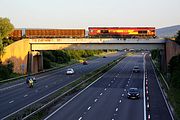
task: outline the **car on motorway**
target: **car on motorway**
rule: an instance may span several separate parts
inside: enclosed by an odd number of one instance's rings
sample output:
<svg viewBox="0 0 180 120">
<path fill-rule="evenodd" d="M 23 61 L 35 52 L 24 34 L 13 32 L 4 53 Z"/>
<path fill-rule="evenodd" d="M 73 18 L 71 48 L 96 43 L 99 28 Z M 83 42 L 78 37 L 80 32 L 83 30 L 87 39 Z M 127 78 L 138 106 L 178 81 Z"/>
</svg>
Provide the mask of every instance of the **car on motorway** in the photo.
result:
<svg viewBox="0 0 180 120">
<path fill-rule="evenodd" d="M 103 56 L 103 58 L 107 58 L 107 56 Z"/>
<path fill-rule="evenodd" d="M 68 68 L 66 72 L 66 75 L 71 75 L 75 73 L 73 69 L 72 68 Z"/>
<path fill-rule="evenodd" d="M 140 97 L 140 92 L 138 88 L 129 88 L 127 91 L 127 98 L 132 99 L 139 99 Z"/>
<path fill-rule="evenodd" d="M 133 71 L 133 72 L 138 73 L 136 72 L 140 72 L 140 70 L 139 66 L 134 66 Z"/>
<path fill-rule="evenodd" d="M 83 65 L 88 65 L 88 62 L 87 61 L 83 61 Z"/>
</svg>

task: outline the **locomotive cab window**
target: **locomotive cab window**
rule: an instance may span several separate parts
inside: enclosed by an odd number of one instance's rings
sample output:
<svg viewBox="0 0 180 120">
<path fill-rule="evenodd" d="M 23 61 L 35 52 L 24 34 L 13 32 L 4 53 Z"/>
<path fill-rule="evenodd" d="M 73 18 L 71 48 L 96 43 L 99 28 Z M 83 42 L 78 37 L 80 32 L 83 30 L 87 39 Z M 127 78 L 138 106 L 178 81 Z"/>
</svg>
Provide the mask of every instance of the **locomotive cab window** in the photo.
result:
<svg viewBox="0 0 180 120">
<path fill-rule="evenodd" d="M 109 31 L 107 30 L 101 30 L 101 33 L 109 33 Z"/>
<path fill-rule="evenodd" d="M 138 33 L 143 34 L 147 34 L 147 31 L 138 31 Z"/>
</svg>

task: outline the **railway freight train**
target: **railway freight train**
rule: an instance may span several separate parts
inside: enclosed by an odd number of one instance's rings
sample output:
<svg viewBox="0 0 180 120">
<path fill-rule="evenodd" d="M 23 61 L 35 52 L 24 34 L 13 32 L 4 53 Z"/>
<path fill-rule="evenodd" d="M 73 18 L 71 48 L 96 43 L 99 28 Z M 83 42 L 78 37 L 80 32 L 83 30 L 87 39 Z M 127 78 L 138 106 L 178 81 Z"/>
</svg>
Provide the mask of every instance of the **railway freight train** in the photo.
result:
<svg viewBox="0 0 180 120">
<path fill-rule="evenodd" d="M 156 36 L 155 27 L 89 27 L 88 30 L 88 36 L 85 35 L 85 29 L 15 29 L 9 36 L 9 38 L 15 40 L 19 40 L 23 38 L 86 38 L 84 37 L 93 38 L 155 38 Z"/>
</svg>

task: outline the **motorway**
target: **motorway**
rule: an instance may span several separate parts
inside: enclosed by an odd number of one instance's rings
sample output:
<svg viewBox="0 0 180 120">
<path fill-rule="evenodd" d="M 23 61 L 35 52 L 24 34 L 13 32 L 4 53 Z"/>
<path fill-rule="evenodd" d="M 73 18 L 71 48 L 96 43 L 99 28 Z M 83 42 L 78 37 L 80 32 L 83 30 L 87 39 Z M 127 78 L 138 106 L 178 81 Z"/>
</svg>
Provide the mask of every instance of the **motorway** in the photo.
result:
<svg viewBox="0 0 180 120">
<path fill-rule="evenodd" d="M 149 112 L 148 110 L 147 114 L 149 113 L 151 120 L 173 120 L 172 113 L 171 115 L 170 108 L 169 109 L 168 105 L 164 99 L 166 99 L 163 93 L 162 91 L 161 93 L 160 85 L 157 79 L 157 76 L 153 73 L 155 72 L 153 67 L 151 61 L 150 57 L 146 56 L 146 59 L 147 63 L 146 61 L 147 78 L 148 82 L 147 80 L 148 86 L 147 84 L 149 91 L 148 89 L 149 93 L 147 96 L 149 96 L 149 101 L 146 101 L 150 103 Z"/>
<path fill-rule="evenodd" d="M 38 100 L 47 95 L 69 83 L 77 79 L 84 74 L 91 72 L 114 60 L 121 56 L 123 54 L 122 52 L 118 52 L 118 53 L 108 55 L 107 58 L 100 58 L 88 61 L 88 65 L 76 64 L 69 66 L 70 67 L 74 69 L 75 73 L 74 75 L 66 75 L 66 70 L 68 67 L 61 69 L 56 70 L 45 73 L 39 74 L 41 75 L 36 75 L 37 83 L 35 83 L 34 88 L 28 88 L 24 81 L 20 80 L 9 84 L 5 84 L 0 86 L 0 119 L 4 119 L 13 113 L 30 104 Z"/>
<path fill-rule="evenodd" d="M 80 93 L 72 99 L 70 100 L 64 105 L 59 108 L 47 117 L 45 120 L 60 120 L 58 119 L 67 120 L 144 120 L 144 113 L 143 90 L 143 80 L 144 76 L 143 67 L 143 55 L 134 55 L 136 56 L 127 57 L 124 59 L 109 71 L 102 76 L 99 80 Z M 127 99 L 127 95 L 126 95 L 128 87 L 138 87 L 140 90 L 140 97 L 142 97 L 138 100 L 135 100 Z M 141 71 L 140 73 L 133 73 L 132 70 L 135 65 L 137 65 L 140 67 Z"/>
<path fill-rule="evenodd" d="M 53 112 L 46 116 L 44 120 L 147 120 L 173 120 L 167 106 L 166 102 L 163 97 L 162 93 L 158 84 L 157 80 L 152 64 L 148 55 L 144 58 L 142 54 L 138 54 L 136 55 L 127 57 L 121 61 L 109 71 L 99 78 L 93 83 L 80 92 L 75 96 L 68 101 Z M 140 89 L 140 99 L 137 100 L 127 99 L 127 89 L 131 87 L 136 87 Z M 147 76 L 148 82 L 149 91 L 149 95 L 150 100 L 148 101 L 150 104 L 150 110 L 147 110 L 146 105 L 144 102 L 145 98 L 143 93 L 145 89 L 145 76 Z M 140 68 L 140 73 L 133 73 L 132 70 L 135 65 L 138 65 Z M 145 68 L 148 72 L 144 72 L 143 65 L 144 60 L 146 61 Z M 149 114 L 151 115 L 150 119 L 146 118 Z M 144 74 L 147 73 L 147 75 Z"/>
</svg>

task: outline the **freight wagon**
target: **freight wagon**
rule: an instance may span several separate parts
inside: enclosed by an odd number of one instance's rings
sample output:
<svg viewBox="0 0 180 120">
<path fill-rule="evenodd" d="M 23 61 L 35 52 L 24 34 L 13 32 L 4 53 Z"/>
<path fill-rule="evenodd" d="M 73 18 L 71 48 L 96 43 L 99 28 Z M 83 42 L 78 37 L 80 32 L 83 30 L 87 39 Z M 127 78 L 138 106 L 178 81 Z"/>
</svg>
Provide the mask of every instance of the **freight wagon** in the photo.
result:
<svg viewBox="0 0 180 120">
<path fill-rule="evenodd" d="M 13 31 L 9 36 L 9 38 L 14 40 L 18 40 L 22 39 L 22 29 L 17 29 Z"/>
<path fill-rule="evenodd" d="M 103 37 L 107 38 L 111 37 L 116 38 L 154 38 L 156 37 L 155 28 L 156 27 L 90 27 L 88 28 L 89 34 L 88 32 L 89 37 L 94 38 L 98 38 L 96 37 L 100 38 Z"/>
<path fill-rule="evenodd" d="M 85 29 L 15 29 L 9 36 L 10 38 L 14 40 L 18 40 L 24 38 L 84 38 L 85 36 Z"/>
</svg>

